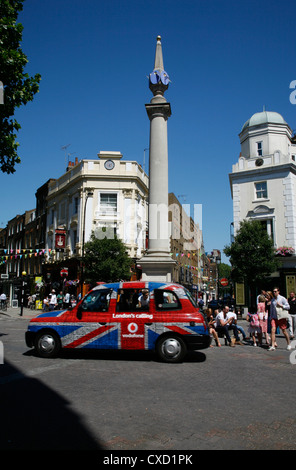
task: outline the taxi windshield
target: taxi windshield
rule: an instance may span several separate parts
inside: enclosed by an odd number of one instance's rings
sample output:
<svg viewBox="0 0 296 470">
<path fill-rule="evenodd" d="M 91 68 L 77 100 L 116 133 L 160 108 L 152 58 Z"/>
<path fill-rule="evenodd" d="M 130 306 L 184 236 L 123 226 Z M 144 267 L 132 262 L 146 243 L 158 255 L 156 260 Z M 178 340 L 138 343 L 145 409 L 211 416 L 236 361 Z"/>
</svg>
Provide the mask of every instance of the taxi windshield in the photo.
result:
<svg viewBox="0 0 296 470">
<path fill-rule="evenodd" d="M 108 310 L 111 292 L 111 289 L 99 289 L 101 290 L 92 291 L 85 296 L 81 305 L 82 310 L 87 311 L 95 312 L 96 311 L 106 311 Z"/>
<path fill-rule="evenodd" d="M 186 295 L 194 307 L 198 308 L 197 302 L 196 301 L 190 292 L 186 289 L 184 289 L 186 294 Z"/>
</svg>

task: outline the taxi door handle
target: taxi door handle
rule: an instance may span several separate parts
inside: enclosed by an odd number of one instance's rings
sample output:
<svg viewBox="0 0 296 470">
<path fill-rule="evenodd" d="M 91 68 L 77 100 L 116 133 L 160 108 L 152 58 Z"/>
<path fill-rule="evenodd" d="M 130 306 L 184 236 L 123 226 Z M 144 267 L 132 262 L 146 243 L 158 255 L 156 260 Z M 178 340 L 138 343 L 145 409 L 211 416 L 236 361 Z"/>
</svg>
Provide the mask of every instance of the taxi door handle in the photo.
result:
<svg viewBox="0 0 296 470">
<path fill-rule="evenodd" d="M 145 325 L 149 326 L 153 324 L 151 323 L 145 323 Z"/>
<path fill-rule="evenodd" d="M 100 325 L 106 325 L 106 322 L 99 322 Z"/>
</svg>

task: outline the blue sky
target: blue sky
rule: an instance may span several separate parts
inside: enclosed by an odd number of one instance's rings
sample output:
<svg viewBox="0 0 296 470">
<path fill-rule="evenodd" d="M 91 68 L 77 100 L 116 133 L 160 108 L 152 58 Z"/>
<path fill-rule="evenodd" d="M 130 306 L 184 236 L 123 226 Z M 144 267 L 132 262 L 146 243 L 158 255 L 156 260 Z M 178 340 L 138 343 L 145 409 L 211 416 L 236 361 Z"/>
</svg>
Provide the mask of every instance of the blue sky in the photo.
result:
<svg viewBox="0 0 296 470">
<path fill-rule="evenodd" d="M 247 2 L 220 0 L 163 0 L 159 2 L 136 0 L 26 0 L 19 20 L 24 26 L 22 48 L 29 60 L 26 70 L 31 76 L 39 72 L 42 76 L 39 95 L 35 95 L 34 101 L 16 111 L 16 116 L 22 127 L 18 135 L 19 151 L 22 160 L 13 175 L 0 174 L 1 202 L 0 227 L 13 217 L 35 207 L 35 191 L 50 178 L 58 178 L 65 170 L 65 152 L 60 148 L 69 144 L 70 159 L 95 158 L 100 150 L 122 151 L 124 160 L 136 160 L 143 165 L 144 148 L 149 147 L 149 120 L 144 106 L 152 99 L 147 77 L 153 69 L 157 34 L 162 36 L 164 66 L 172 80 L 165 96 L 171 104 L 172 114 L 168 122 L 169 171 L 169 190 L 175 193 L 183 204 L 202 204 L 202 220 L 203 236 L 206 252 L 216 248 L 222 250 L 230 241 L 230 224 L 232 220 L 232 201 L 228 176 L 240 153 L 239 133 L 245 121 L 265 106 L 266 110 L 280 112 L 292 129 L 296 129 L 296 105 L 291 104 L 289 84 L 296 79 L 295 61 L 296 53 L 294 12 L 296 3 L 291 0 L 260 0 Z M 148 153 L 146 153 L 146 169 L 148 169 Z"/>
</svg>

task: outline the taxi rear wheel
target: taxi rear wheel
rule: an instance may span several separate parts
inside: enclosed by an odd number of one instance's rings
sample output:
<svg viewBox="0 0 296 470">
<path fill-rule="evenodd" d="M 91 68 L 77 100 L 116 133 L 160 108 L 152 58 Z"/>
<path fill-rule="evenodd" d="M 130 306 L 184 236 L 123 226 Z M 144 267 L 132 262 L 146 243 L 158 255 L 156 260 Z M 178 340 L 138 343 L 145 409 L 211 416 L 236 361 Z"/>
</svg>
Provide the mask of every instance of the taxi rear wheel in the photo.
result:
<svg viewBox="0 0 296 470">
<path fill-rule="evenodd" d="M 35 348 L 39 356 L 46 358 L 50 358 L 56 356 L 60 350 L 61 346 L 60 341 L 58 336 L 55 332 L 49 331 L 45 331 L 38 333 L 35 339 Z"/>
<path fill-rule="evenodd" d="M 156 346 L 156 351 L 161 360 L 168 362 L 174 363 L 182 361 L 187 352 L 187 348 L 185 343 L 182 338 L 175 336 L 166 336 L 160 338 Z"/>
</svg>

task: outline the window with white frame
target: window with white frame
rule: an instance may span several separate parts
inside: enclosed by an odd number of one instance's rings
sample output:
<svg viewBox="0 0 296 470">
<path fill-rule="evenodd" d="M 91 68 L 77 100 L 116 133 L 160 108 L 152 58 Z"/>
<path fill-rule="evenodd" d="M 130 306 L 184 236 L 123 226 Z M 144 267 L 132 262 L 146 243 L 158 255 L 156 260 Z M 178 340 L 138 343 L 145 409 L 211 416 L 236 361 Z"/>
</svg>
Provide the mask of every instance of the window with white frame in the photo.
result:
<svg viewBox="0 0 296 470">
<path fill-rule="evenodd" d="M 100 212 L 109 214 L 111 213 L 115 215 L 117 211 L 117 194 L 115 193 L 101 193 L 100 196 Z"/>
<path fill-rule="evenodd" d="M 267 188 L 267 182 L 265 181 L 261 182 L 259 182 L 255 183 L 255 193 L 256 199 L 265 199 L 268 197 Z"/>
<path fill-rule="evenodd" d="M 274 243 L 274 232 L 273 221 L 271 219 L 267 219 L 265 220 L 259 220 L 259 221 L 264 229 L 265 229 L 267 233 Z"/>
<path fill-rule="evenodd" d="M 263 150 L 262 143 L 263 145 L 262 141 L 258 141 L 260 142 L 257 142 L 257 156 L 262 156 L 263 154 Z"/>
</svg>

